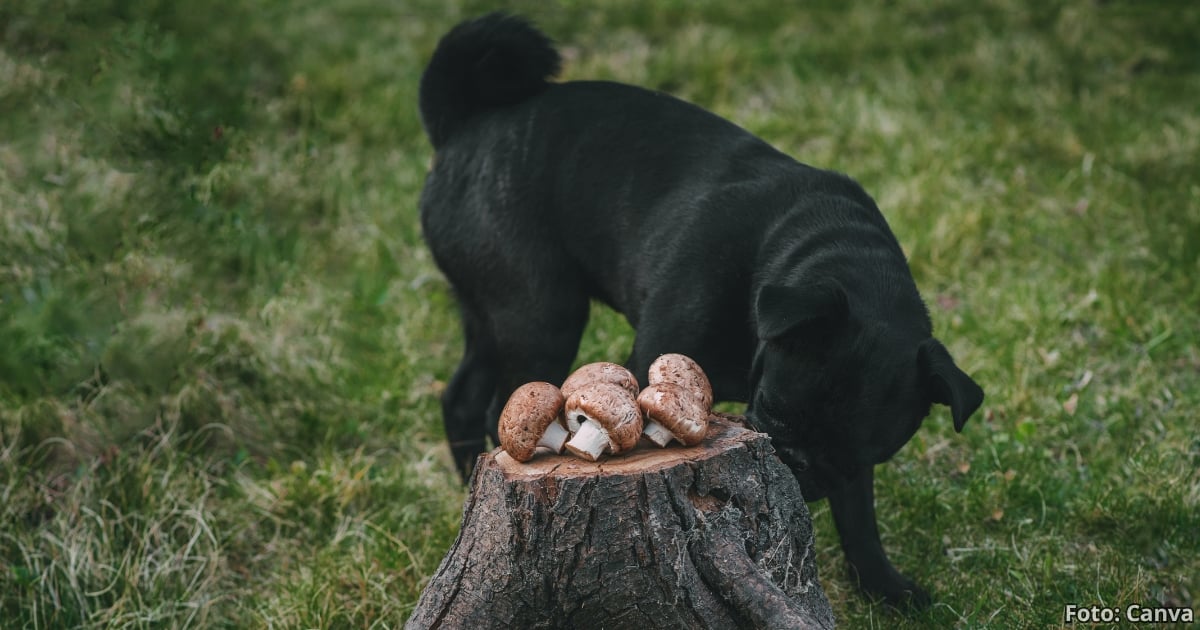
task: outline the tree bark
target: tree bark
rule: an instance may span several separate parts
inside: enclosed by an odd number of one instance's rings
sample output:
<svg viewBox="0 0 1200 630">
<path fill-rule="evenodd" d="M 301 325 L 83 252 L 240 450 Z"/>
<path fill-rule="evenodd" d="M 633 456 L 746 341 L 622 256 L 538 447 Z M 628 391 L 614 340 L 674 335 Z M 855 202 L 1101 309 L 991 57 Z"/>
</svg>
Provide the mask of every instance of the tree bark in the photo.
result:
<svg viewBox="0 0 1200 630">
<path fill-rule="evenodd" d="M 405 628 L 639 628 L 832 628 L 833 616 L 817 578 L 810 517 L 793 475 L 775 456 L 768 436 L 745 429 L 732 416 L 714 416 L 706 440 L 695 448 L 641 446 L 627 454 L 592 463 L 568 456 L 539 456 L 524 465 L 498 450 L 480 457 L 475 470 L 459 536 L 423 592 Z"/>
</svg>

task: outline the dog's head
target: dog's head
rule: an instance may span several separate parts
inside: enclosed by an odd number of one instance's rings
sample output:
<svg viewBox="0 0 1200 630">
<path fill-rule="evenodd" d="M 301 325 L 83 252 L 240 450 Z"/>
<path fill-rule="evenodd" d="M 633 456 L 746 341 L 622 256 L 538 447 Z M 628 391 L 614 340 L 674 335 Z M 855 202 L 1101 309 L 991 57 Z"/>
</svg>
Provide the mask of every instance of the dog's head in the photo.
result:
<svg viewBox="0 0 1200 630">
<path fill-rule="evenodd" d="M 760 340 L 752 372 L 752 393 L 746 414 L 751 423 L 770 435 L 780 458 L 796 473 L 806 500 L 818 499 L 865 468 L 888 460 L 912 437 L 935 402 L 950 406 L 956 431 L 961 431 L 967 419 L 982 404 L 983 390 L 956 365 L 944 346 L 928 334 L 928 320 L 923 308 L 863 318 L 855 313 L 843 288 L 831 281 L 803 287 L 766 286 L 758 293 L 755 322 Z"/>
</svg>

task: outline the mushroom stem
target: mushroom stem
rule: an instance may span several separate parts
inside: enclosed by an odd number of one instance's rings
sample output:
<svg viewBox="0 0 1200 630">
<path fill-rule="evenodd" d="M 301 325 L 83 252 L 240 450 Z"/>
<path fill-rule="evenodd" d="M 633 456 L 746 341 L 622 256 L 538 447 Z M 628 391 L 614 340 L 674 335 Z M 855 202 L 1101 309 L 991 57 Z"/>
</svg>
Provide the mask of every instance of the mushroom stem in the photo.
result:
<svg viewBox="0 0 1200 630">
<path fill-rule="evenodd" d="M 660 447 L 666 447 L 669 442 L 674 438 L 673 434 L 666 427 L 651 419 L 648 419 L 645 424 L 643 433 L 647 438 Z"/>
<path fill-rule="evenodd" d="M 549 448 L 557 454 L 561 453 L 565 443 L 570 436 L 567 430 L 557 421 L 552 421 L 546 428 L 544 433 L 537 443 L 536 446 Z"/>
<path fill-rule="evenodd" d="M 571 413 L 566 416 L 567 429 L 570 434 L 574 434 L 578 432 L 581 426 L 581 423 L 578 417 L 574 417 Z"/>
<path fill-rule="evenodd" d="M 591 419 L 587 419 L 581 424 L 579 429 L 571 440 L 566 443 L 566 448 L 581 458 L 591 461 L 597 461 L 601 454 L 611 450 L 611 442 L 607 432 L 599 423 Z"/>
</svg>

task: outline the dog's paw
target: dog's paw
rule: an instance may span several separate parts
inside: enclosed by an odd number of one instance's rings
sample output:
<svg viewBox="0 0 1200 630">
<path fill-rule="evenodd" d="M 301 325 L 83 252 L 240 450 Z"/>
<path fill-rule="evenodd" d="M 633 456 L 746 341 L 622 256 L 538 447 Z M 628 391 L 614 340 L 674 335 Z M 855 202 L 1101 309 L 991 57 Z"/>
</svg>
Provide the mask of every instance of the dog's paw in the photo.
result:
<svg viewBox="0 0 1200 630">
<path fill-rule="evenodd" d="M 884 602 L 889 606 L 902 611 L 919 611 L 927 609 L 932 605 L 932 598 L 930 593 L 915 583 L 910 581 L 908 585 L 898 591 L 894 591 L 884 595 Z"/>
<path fill-rule="evenodd" d="M 914 581 L 894 571 L 880 579 L 876 580 L 859 580 L 859 587 L 869 596 L 875 598 L 890 607 L 903 612 L 925 610 L 931 606 L 932 600 L 931 594 Z"/>
</svg>

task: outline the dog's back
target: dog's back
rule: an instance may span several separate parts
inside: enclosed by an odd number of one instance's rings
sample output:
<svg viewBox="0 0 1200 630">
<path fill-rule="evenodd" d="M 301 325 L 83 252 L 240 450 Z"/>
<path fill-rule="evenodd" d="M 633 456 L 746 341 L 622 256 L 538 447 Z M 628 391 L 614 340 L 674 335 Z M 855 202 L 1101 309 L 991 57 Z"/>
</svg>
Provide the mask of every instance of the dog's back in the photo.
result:
<svg viewBox="0 0 1200 630">
<path fill-rule="evenodd" d="M 422 197 L 422 228 L 439 264 L 464 294 L 476 277 L 478 251 L 488 248 L 495 257 L 513 253 L 482 246 L 486 243 L 518 243 L 538 249 L 537 258 L 561 272 L 571 271 L 574 282 L 627 316 L 636 327 L 646 285 L 661 285 L 661 276 L 691 269 L 698 277 L 688 285 L 747 287 L 763 232 L 792 214 L 798 204 L 818 193 L 855 200 L 860 221 L 889 236 L 890 232 L 870 197 L 849 177 L 801 164 L 728 120 L 672 96 L 634 86 L 602 81 L 549 82 L 561 62 L 550 41 L 522 19 L 496 12 L 459 25 L 442 38 L 422 78 L 420 101 L 423 122 L 437 154 Z M 513 262 L 528 269 L 522 281 L 539 278 L 540 268 L 527 260 Z M 740 312 L 730 318 L 745 325 L 749 312 Z"/>
</svg>

